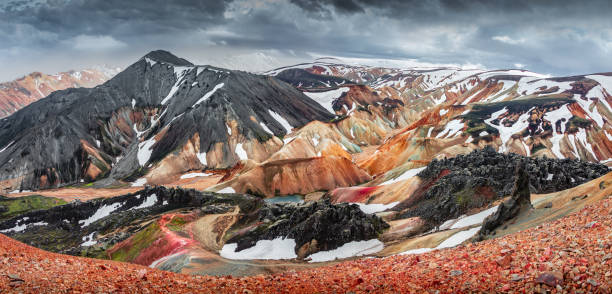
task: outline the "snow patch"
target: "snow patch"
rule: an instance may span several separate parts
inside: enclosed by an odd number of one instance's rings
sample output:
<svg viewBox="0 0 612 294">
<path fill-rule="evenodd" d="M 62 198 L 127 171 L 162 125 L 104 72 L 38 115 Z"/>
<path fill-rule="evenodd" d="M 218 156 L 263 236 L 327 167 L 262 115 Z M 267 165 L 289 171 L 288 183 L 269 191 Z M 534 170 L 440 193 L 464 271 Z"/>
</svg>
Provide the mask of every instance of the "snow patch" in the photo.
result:
<svg viewBox="0 0 612 294">
<path fill-rule="evenodd" d="M 314 100 L 319 104 L 329 111 L 330 113 L 334 114 L 335 112 L 332 106 L 333 102 L 345 93 L 351 89 L 348 87 L 342 87 L 340 88 L 323 92 L 304 92 L 304 94 Z"/>
<path fill-rule="evenodd" d="M 45 226 L 49 224 L 43 221 L 38 222 L 29 224 L 25 224 L 26 221 L 29 220 L 29 217 L 23 217 L 23 218 L 17 221 L 16 222 L 16 226 L 12 228 L 1 230 L 0 233 L 16 232 L 20 232 L 25 230 L 28 226 Z"/>
<path fill-rule="evenodd" d="M 158 200 L 157 195 L 154 193 L 149 196 L 139 205 L 135 207 L 130 208 L 129 210 L 133 210 L 147 208 L 155 205 L 155 204 Z"/>
<path fill-rule="evenodd" d="M 83 247 L 88 246 L 92 246 L 96 244 L 97 244 L 97 242 L 94 238 L 94 234 L 97 232 L 92 232 L 92 233 L 88 235 L 83 237 L 82 240 L 83 241 L 85 241 L 79 245 Z"/>
<path fill-rule="evenodd" d="M 454 229 L 466 227 L 478 224 L 481 224 L 484 220 L 485 218 L 491 215 L 497 211 L 498 207 L 499 206 L 495 206 L 493 207 L 488 209 L 472 215 L 461 218 L 450 227 L 450 229 Z"/>
<path fill-rule="evenodd" d="M 421 167 L 419 168 L 411 169 L 406 171 L 402 174 L 396 178 L 381 183 L 381 185 L 386 185 L 409 179 L 415 176 L 427 167 Z"/>
<path fill-rule="evenodd" d="M 320 137 L 319 138 L 319 134 L 315 134 L 312 138 L 313 145 L 316 147 L 318 146 Z"/>
<path fill-rule="evenodd" d="M 380 251 L 384 248 L 384 244 L 377 239 L 373 239 L 365 241 L 354 241 L 346 243 L 339 247 L 335 249 L 327 251 L 321 251 L 308 256 L 308 258 L 312 259 L 308 262 L 320 262 L 329 261 L 357 256 L 361 256 L 366 255 L 373 254 Z"/>
<path fill-rule="evenodd" d="M 441 104 L 447 100 L 446 95 L 444 92 L 439 99 L 435 99 L 432 95 L 431 97 L 435 105 L 437 105 Z"/>
<path fill-rule="evenodd" d="M 435 250 L 435 248 L 416 248 L 418 249 L 413 249 L 399 253 L 399 255 L 419 254 L 426 253 Z"/>
<path fill-rule="evenodd" d="M 196 155 L 199 160 L 200 161 L 202 165 L 206 166 L 207 164 L 207 153 L 205 152 L 201 152 L 203 153 L 197 153 Z"/>
<path fill-rule="evenodd" d="M 548 112 L 544 114 L 544 119 L 551 122 L 553 129 L 551 141 L 553 146 L 552 146 L 551 150 L 555 156 L 560 159 L 566 158 L 560 153 L 560 141 L 564 138 L 564 134 L 566 125 L 569 120 L 573 115 L 566 104 L 556 110 Z M 561 132 L 562 133 L 558 134 L 556 128 L 556 122 L 561 120 L 560 127 L 561 125 Z M 565 121 L 562 120 L 565 119 Z"/>
<path fill-rule="evenodd" d="M 286 119 L 277 113 L 271 110 L 268 110 L 269 114 L 282 125 L 282 126 L 286 131 L 287 134 L 289 134 L 293 128 Z"/>
<path fill-rule="evenodd" d="M 112 203 L 114 204 L 107 205 L 103 205 L 99 208 L 96 211 L 93 215 L 88 218 L 84 220 L 79 220 L 79 224 L 81 224 L 81 227 L 85 227 L 96 221 L 108 216 L 116 210 L 123 205 L 120 203 Z"/>
<path fill-rule="evenodd" d="M 236 192 L 231 186 L 227 186 L 229 187 L 226 187 L 216 192 L 217 193 L 236 193 Z"/>
<path fill-rule="evenodd" d="M 235 151 L 236 155 L 242 160 L 246 160 L 248 159 L 248 155 L 246 149 L 244 149 L 244 147 L 242 143 L 238 143 L 236 146 Z"/>
<path fill-rule="evenodd" d="M 188 173 L 190 174 L 185 174 L 180 177 L 180 179 L 188 179 L 198 177 L 204 177 L 209 175 L 205 173 Z"/>
<path fill-rule="evenodd" d="M 259 123 L 260 125 L 266 132 L 271 134 L 274 135 L 274 133 L 262 122 Z"/>
<path fill-rule="evenodd" d="M 455 119 L 447 123 L 444 130 L 435 137 L 437 138 L 441 138 L 452 137 L 458 134 L 458 132 L 462 130 L 465 126 L 463 122 L 459 119 Z"/>
<path fill-rule="evenodd" d="M 139 143 L 138 148 L 137 158 L 140 166 L 144 166 L 149 160 L 152 154 L 152 148 L 156 141 L 154 137 L 150 139 L 143 142 Z"/>
<path fill-rule="evenodd" d="M 505 119 L 499 122 L 499 125 L 495 125 L 491 122 L 499 117 L 499 116 L 507 111 L 506 106 L 501 110 L 493 113 L 489 119 L 484 120 L 485 123 L 490 126 L 497 129 L 500 135 L 500 138 L 502 142 L 499 152 L 507 152 L 507 148 L 506 145 L 508 141 L 512 136 L 514 134 L 525 129 L 529 124 L 528 118 L 529 120 L 530 113 L 533 107 L 528 110 L 518 118 L 518 119 L 514 124 L 507 128 L 503 123 Z"/>
<path fill-rule="evenodd" d="M 379 212 L 381 212 L 391 208 L 395 206 L 400 202 L 398 201 L 387 204 L 372 204 L 356 203 L 362 211 L 363 212 L 367 214 L 373 214 Z"/>
<path fill-rule="evenodd" d="M 426 253 L 437 249 L 441 249 L 454 247 L 470 239 L 479 231 L 481 227 L 477 227 L 464 231 L 459 232 L 454 234 L 440 244 L 434 248 L 419 248 L 406 251 L 398 254 L 400 255 L 417 254 Z"/>
<path fill-rule="evenodd" d="M 480 226 L 468 230 L 459 232 L 453 235 L 444 241 L 439 245 L 435 248 L 437 249 L 448 248 L 454 247 L 466 241 L 471 238 L 479 231 L 481 227 Z"/>
<path fill-rule="evenodd" d="M 286 259 L 292 259 L 297 258 L 295 251 L 296 244 L 294 239 L 279 237 L 272 240 L 260 240 L 252 247 L 236 252 L 237 247 L 237 243 L 225 244 L 220 251 L 220 256 L 224 258 L 236 260 L 255 260 Z"/>
<path fill-rule="evenodd" d="M 149 64 L 150 67 L 152 67 L 158 62 L 147 57 L 145 57 L 145 61 Z"/>
<path fill-rule="evenodd" d="M 144 178 L 140 178 L 135 181 L 130 185 L 133 187 L 140 187 L 147 183 L 147 179 L 143 177 Z"/>
</svg>

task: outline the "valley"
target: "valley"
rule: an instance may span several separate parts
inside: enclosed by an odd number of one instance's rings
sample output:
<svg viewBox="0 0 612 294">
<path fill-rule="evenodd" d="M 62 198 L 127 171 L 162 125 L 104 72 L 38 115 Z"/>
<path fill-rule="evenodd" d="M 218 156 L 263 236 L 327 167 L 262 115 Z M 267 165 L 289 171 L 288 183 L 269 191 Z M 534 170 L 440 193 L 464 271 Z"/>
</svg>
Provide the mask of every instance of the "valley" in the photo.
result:
<svg viewBox="0 0 612 294">
<path fill-rule="evenodd" d="M 576 289 L 605 291 L 612 281 L 609 271 L 612 258 L 605 259 L 598 270 L 573 273 L 567 253 L 585 266 L 596 267 L 595 257 L 609 253 L 612 146 L 612 72 L 568 77 L 551 77 L 524 70 L 470 70 L 458 68 L 386 68 L 322 60 L 285 67 L 258 74 L 192 63 L 165 50 L 152 51 L 107 81 L 92 88 L 72 88 L 56 91 L 0 120 L 0 212 L 1 254 L 22 246 L 29 256 L 4 257 L 0 269 L 6 270 L 9 262 L 30 263 L 57 271 L 35 260 L 52 258 L 70 266 L 76 263 L 93 273 L 96 267 L 111 270 L 153 288 L 154 277 L 180 281 L 177 292 L 208 283 L 223 292 L 239 286 L 257 291 L 289 291 L 288 277 L 296 282 L 297 292 L 336 291 L 330 284 L 343 285 L 343 289 L 393 291 L 448 286 L 448 292 L 463 291 L 477 285 L 468 273 L 486 274 L 491 278 L 478 285 L 480 291 L 554 289 L 557 284 L 539 281 L 541 273 L 562 270 L 561 278 Z M 92 283 L 62 285 L 87 292 L 111 281 L 127 288 L 134 286 L 109 274 Z M 10 278 L 6 282 L 30 287 L 48 285 L 45 280 L 19 268 L 19 279 Z M 396 277 L 425 277 L 407 284 L 383 283 L 376 271 Z M 569 249 L 547 246 L 543 234 L 553 243 L 570 236 L 581 243 Z M 303 283 L 308 274 L 321 277 L 321 282 Z M 509 275 L 524 283 L 506 283 Z M 590 234 L 575 234 L 580 226 Z M 351 268 L 351 273 L 340 277 L 339 272 Z M 577 283 L 591 278 L 595 283 Z"/>
</svg>

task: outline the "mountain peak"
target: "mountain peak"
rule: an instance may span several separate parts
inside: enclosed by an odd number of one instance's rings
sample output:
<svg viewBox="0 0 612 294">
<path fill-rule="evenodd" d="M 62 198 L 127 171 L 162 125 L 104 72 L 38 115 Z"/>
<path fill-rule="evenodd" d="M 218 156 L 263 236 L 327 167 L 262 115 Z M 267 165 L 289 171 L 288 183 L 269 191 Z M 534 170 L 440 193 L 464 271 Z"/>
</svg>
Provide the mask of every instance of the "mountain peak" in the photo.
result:
<svg viewBox="0 0 612 294">
<path fill-rule="evenodd" d="M 182 58 L 180 58 L 167 51 L 163 50 L 156 50 L 150 52 L 143 57 L 143 60 L 145 57 L 158 62 L 169 63 L 178 66 L 192 66 L 194 65 L 190 62 Z"/>
</svg>

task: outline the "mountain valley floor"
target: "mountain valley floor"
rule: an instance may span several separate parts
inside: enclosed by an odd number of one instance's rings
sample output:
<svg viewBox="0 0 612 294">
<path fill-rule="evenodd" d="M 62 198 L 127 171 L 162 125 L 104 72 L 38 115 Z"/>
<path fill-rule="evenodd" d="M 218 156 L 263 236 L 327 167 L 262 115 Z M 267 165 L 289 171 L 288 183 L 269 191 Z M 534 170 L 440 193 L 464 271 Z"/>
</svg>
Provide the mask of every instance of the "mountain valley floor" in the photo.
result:
<svg viewBox="0 0 612 294">
<path fill-rule="evenodd" d="M 325 292 L 386 293 L 434 292 L 438 290 L 442 293 L 461 292 L 505 292 L 509 293 L 528 292 L 610 293 L 612 289 L 612 199 L 609 195 L 602 200 L 591 204 L 576 212 L 559 219 L 510 235 L 454 248 L 434 251 L 418 255 L 397 255 L 384 258 L 365 258 L 298 272 L 292 271 L 279 274 L 236 278 L 231 276 L 221 277 L 193 276 L 172 273 L 132 264 L 76 257 L 47 252 L 21 243 L 0 234 L 0 293 L 38 293 L 42 292 L 65 293 L 95 292 L 146 293 L 305 293 Z"/>
</svg>

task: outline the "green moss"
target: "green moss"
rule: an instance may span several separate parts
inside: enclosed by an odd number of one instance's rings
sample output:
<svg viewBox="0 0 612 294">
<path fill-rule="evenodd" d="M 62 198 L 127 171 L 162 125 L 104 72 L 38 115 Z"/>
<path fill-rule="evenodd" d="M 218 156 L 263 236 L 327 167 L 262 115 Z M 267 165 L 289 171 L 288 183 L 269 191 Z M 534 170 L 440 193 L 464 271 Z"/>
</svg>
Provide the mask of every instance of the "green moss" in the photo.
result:
<svg viewBox="0 0 612 294">
<path fill-rule="evenodd" d="M 24 213 L 31 211 L 45 209 L 61 205 L 68 203 L 61 199 L 49 197 L 38 195 L 32 195 L 16 198 L 0 197 L 0 220 L 5 220 Z"/>
<path fill-rule="evenodd" d="M 585 128 L 591 125 L 591 121 L 590 121 L 586 119 L 575 116 L 573 116 L 569 121 L 569 127 L 570 129 L 581 128 Z"/>
<path fill-rule="evenodd" d="M 44 227 L 38 226 L 14 236 L 15 239 L 25 243 L 28 243 L 38 248 L 53 252 L 60 252 L 62 251 L 78 245 L 78 239 L 75 239 L 71 232 L 59 228 L 51 229 Z"/>
<path fill-rule="evenodd" d="M 102 176 L 109 171 L 108 166 L 104 163 L 96 158 L 97 157 L 90 156 L 91 163 L 99 169 L 102 173 Z"/>
<path fill-rule="evenodd" d="M 540 143 L 535 145 L 532 148 L 531 153 L 533 154 L 537 152 L 542 149 L 546 149 L 546 145 L 545 147 L 544 145 Z"/>
<path fill-rule="evenodd" d="M 493 112 L 498 111 L 506 107 L 511 113 L 525 112 L 533 107 L 550 107 L 559 106 L 573 101 L 567 98 L 534 98 L 532 99 L 521 99 L 494 103 L 480 104 L 475 104 L 470 112 L 460 117 L 462 117 L 471 121 L 481 121 L 490 117 Z"/>
<path fill-rule="evenodd" d="M 167 224 L 167 228 L 168 228 L 173 231 L 181 231 L 186 223 L 187 223 L 183 218 L 179 217 L 174 217 L 171 222 Z"/>
<path fill-rule="evenodd" d="M 131 262 L 145 249 L 149 247 L 153 242 L 159 238 L 160 228 L 157 222 L 153 222 L 147 226 L 147 227 L 130 237 L 130 245 L 119 249 L 115 251 L 111 254 L 111 259 L 117 261 Z"/>
<path fill-rule="evenodd" d="M 477 124 L 477 125 L 473 127 L 468 127 L 470 128 L 466 129 L 466 132 L 471 134 L 475 133 L 479 133 L 485 130 L 487 126 L 487 125 L 483 123 L 484 124 Z"/>
<path fill-rule="evenodd" d="M 470 188 L 465 188 L 455 194 L 455 198 L 457 206 L 465 208 L 470 206 L 474 194 L 474 190 Z"/>
</svg>

